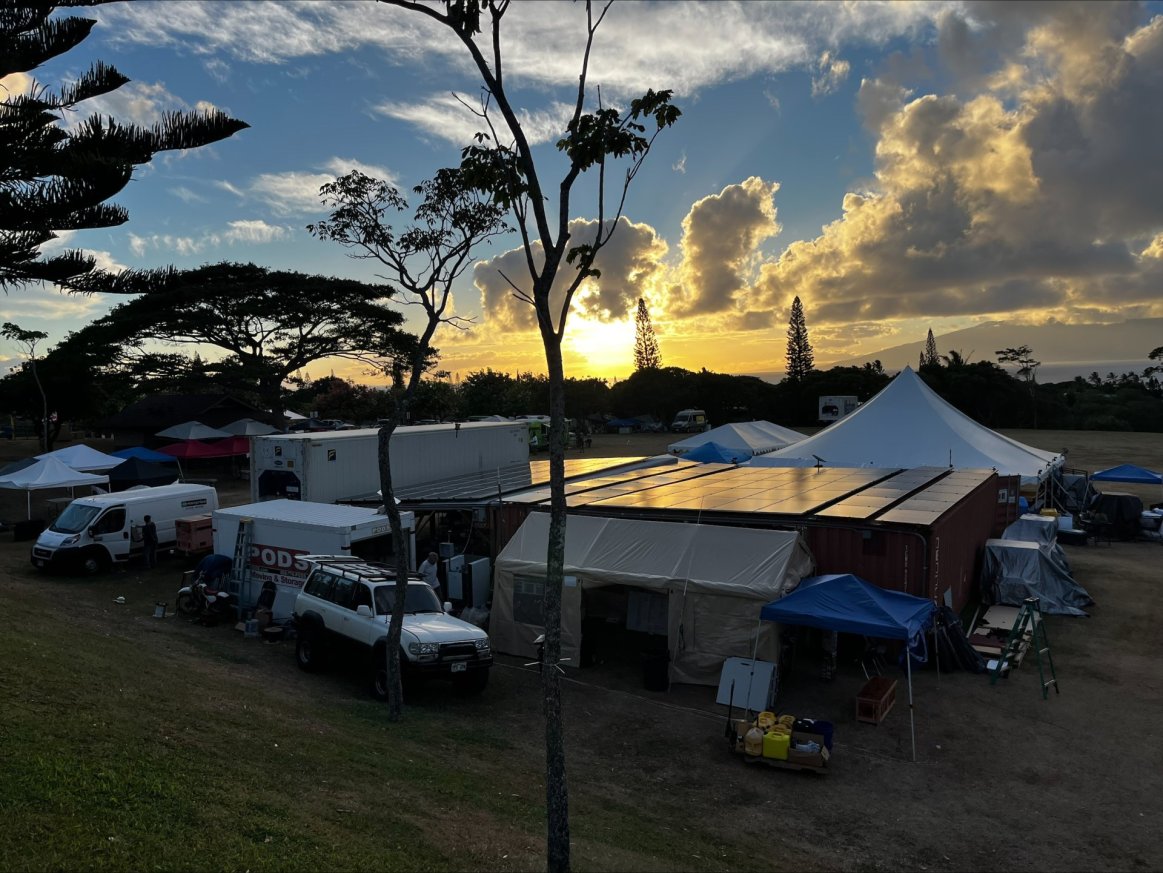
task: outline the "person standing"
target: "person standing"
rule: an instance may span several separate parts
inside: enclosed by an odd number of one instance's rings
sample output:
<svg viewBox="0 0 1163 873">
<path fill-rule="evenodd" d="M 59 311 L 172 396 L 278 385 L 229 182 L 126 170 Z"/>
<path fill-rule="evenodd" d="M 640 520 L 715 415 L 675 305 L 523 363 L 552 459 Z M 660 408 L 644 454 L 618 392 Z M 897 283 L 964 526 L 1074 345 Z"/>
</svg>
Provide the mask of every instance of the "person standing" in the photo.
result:
<svg viewBox="0 0 1163 873">
<path fill-rule="evenodd" d="M 152 520 L 151 515 L 145 515 L 141 531 L 143 547 L 143 553 L 146 569 L 152 569 L 156 564 L 156 555 L 158 543 L 158 537 L 156 525 Z"/>
<path fill-rule="evenodd" d="M 420 564 L 417 572 L 421 579 L 431 586 L 437 596 L 438 600 L 442 600 L 442 596 L 440 581 L 438 575 L 439 561 L 438 554 L 434 551 L 430 551 L 425 561 Z"/>
</svg>

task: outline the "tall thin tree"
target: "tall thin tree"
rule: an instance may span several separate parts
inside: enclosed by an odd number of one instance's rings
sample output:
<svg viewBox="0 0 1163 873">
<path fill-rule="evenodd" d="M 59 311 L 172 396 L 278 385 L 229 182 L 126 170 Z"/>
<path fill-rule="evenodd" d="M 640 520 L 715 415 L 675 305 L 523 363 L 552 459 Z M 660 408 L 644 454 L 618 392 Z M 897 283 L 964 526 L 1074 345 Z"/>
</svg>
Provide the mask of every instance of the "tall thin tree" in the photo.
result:
<svg viewBox="0 0 1163 873">
<path fill-rule="evenodd" d="M 787 333 L 786 376 L 790 382 L 800 382 L 814 369 L 814 355 L 810 341 L 802 304 L 797 295 L 793 300 Z"/>
<path fill-rule="evenodd" d="M 37 370 L 36 348 L 39 343 L 48 338 L 48 334 L 41 331 L 28 330 L 10 322 L 5 322 L 0 328 L 0 335 L 19 344 L 26 354 L 28 359 L 25 365 L 30 371 L 41 397 L 42 405 L 42 414 L 39 427 L 42 439 L 42 447 L 46 453 L 52 450 L 52 439 L 49 428 L 49 419 L 47 395 Z"/>
<path fill-rule="evenodd" d="M 636 370 L 657 369 L 663 366 L 656 336 L 645 300 L 641 296 L 638 300 L 635 320 L 636 330 L 634 361 Z"/>
<path fill-rule="evenodd" d="M 433 337 L 442 324 L 464 327 L 466 319 L 447 313 L 454 282 L 472 262 L 473 248 L 506 230 L 502 210 L 466 184 L 460 169 L 444 169 L 413 189 L 420 199 L 410 225 L 400 232 L 392 227 L 392 220 L 409 208 L 405 197 L 390 184 L 354 171 L 320 188 L 325 203 L 334 209 L 327 220 L 308 226 L 309 231 L 322 240 L 334 241 L 349 249 L 353 258 L 377 260 L 388 272 L 381 277 L 402 293 L 403 302 L 420 306 L 425 321 L 406 368 L 397 360 L 390 369 L 395 415 L 378 430 L 378 467 L 384 505 L 391 527 L 396 564 L 395 606 L 391 615 L 386 650 L 378 653 L 374 687 L 377 695 L 388 699 L 390 721 L 400 720 L 403 702 L 399 653 L 408 576 L 407 545 L 391 481 L 390 440 L 397 426 L 407 423 L 409 406 L 430 360 Z"/>
<path fill-rule="evenodd" d="M 939 363 L 939 356 L 935 338 L 931 329 L 929 329 L 925 344 L 925 347 L 922 360 L 922 365 L 935 365 Z"/>
<path fill-rule="evenodd" d="M 609 8 L 608 2 L 597 10 L 586 0 L 584 45 L 570 120 L 556 145 L 566 158 L 566 169 L 555 189 L 544 185 L 532 147 L 506 85 L 501 21 L 512 7 L 509 0 L 446 0 L 443 9 L 413 0 L 383 0 L 427 17 L 451 30 L 466 48 L 482 79 L 482 100 L 477 115 L 488 130 L 477 135 L 476 142 L 462 152 L 462 165 L 475 179 L 474 183 L 511 211 L 524 251 L 527 277 L 507 278 L 515 296 L 533 306 L 546 357 L 550 394 L 550 511 L 544 600 L 544 662 L 550 666 L 542 670 L 546 734 L 547 863 L 550 871 L 567 871 L 571 865 L 564 734 L 558 661 L 561 647 L 561 603 L 564 569 L 566 515 L 564 457 L 567 438 L 562 344 L 572 297 L 587 278 L 598 275 L 594 262 L 617 228 L 629 187 L 641 168 L 659 132 L 675 123 L 681 112 L 671 104 L 671 91 L 648 91 L 621 110 L 604 105 L 599 91 L 595 109 L 587 104 L 589 65 L 595 34 Z M 570 239 L 573 188 L 580 177 L 592 169 L 597 172 L 594 235 L 581 242 Z M 615 171 L 618 160 L 625 166 L 619 193 L 607 201 L 607 174 Z M 493 125 L 494 108 L 504 123 Z M 557 202 L 548 202 L 551 191 Z"/>
</svg>

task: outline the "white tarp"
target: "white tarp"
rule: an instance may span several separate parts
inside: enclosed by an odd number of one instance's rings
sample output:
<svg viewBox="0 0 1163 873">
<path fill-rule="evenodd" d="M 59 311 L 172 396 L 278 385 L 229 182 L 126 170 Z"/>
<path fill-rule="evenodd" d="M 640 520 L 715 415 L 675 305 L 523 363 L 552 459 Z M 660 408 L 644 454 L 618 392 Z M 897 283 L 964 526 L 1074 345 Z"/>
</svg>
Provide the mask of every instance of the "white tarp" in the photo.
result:
<svg viewBox="0 0 1163 873">
<path fill-rule="evenodd" d="M 1017 475 L 1029 479 L 1041 479 L 1065 460 L 1061 455 L 1028 446 L 993 431 L 960 412 L 929 388 L 911 368 L 906 367 L 885 389 L 855 411 L 817 434 L 771 455 L 773 463 L 784 458 L 820 462 L 826 466 L 845 467 L 873 466 L 886 468 L 951 467 L 958 469 L 993 468 L 1003 475 Z"/>
<path fill-rule="evenodd" d="M 617 584 L 668 595 L 667 628 L 671 681 L 715 685 L 723 662 L 729 656 L 778 660 L 778 636 L 773 622 L 758 622 L 759 608 L 795 587 L 801 578 L 813 572 L 814 562 L 801 535 L 796 532 L 570 515 L 566 526 L 565 583 L 562 594 L 562 655 L 579 664 L 584 591 Z M 535 638 L 542 632 L 540 599 L 545 580 L 549 513 L 533 512 L 498 556 L 495 567 L 490 636 L 497 650 L 529 658 L 536 657 Z"/>
<path fill-rule="evenodd" d="M 693 435 L 668 446 L 668 452 L 680 456 L 711 441 L 727 449 L 745 451 L 751 455 L 758 455 L 784 448 L 804 439 L 804 435 L 796 431 L 765 421 L 754 421 L 722 425 L 711 430 Z"/>
<path fill-rule="evenodd" d="M 52 452 L 37 455 L 36 459 L 54 458 L 74 470 L 86 472 L 109 470 L 123 463 L 125 459 L 120 457 L 107 454 L 83 444 L 78 444 L 58 449 Z"/>
</svg>

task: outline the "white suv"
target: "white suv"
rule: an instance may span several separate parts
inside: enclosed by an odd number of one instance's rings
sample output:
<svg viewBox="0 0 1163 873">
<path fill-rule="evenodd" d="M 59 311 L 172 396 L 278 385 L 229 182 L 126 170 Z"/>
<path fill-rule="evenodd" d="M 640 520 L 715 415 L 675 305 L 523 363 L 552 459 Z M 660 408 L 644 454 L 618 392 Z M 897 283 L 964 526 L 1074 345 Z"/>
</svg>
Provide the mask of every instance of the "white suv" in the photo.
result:
<svg viewBox="0 0 1163 873">
<path fill-rule="evenodd" d="M 389 619 L 395 603 L 395 571 L 387 566 L 349 556 L 308 555 L 298 558 L 310 567 L 308 577 L 295 602 L 294 619 L 298 634 L 296 656 L 299 667 L 310 672 L 320 665 L 328 650 L 337 645 L 355 648 L 368 665 L 374 695 L 385 700 L 387 693 L 386 645 Z M 460 690 L 476 693 L 485 688 L 493 659 L 488 635 L 480 628 L 446 614 L 430 585 L 420 580 L 409 579 L 402 627 L 400 659 L 404 680 L 428 677 L 449 677 Z"/>
</svg>

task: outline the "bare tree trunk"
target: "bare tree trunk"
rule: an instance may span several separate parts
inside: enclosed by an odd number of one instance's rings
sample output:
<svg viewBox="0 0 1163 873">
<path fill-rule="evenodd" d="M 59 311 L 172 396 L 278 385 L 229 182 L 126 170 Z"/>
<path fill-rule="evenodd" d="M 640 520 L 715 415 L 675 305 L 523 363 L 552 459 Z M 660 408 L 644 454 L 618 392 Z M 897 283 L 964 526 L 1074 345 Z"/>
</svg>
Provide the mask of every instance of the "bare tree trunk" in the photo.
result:
<svg viewBox="0 0 1163 873">
<path fill-rule="evenodd" d="M 52 441 L 50 437 L 49 424 L 49 418 L 47 397 L 37 371 L 35 358 L 30 356 L 30 368 L 35 382 L 42 399 L 41 440 L 43 452 L 47 452 L 51 451 Z"/>
<path fill-rule="evenodd" d="M 551 487 L 551 505 L 544 604 L 545 643 L 542 670 L 546 735 L 547 866 L 550 873 L 567 873 L 570 868 L 570 842 L 564 730 L 559 663 L 561 651 L 561 614 L 567 508 L 564 490 L 564 451 L 567 438 L 565 416 L 564 377 L 560 343 L 547 340 L 545 344 L 550 390 L 550 425 L 549 452 Z M 552 483 L 560 483 L 561 487 L 553 487 Z"/>
<path fill-rule="evenodd" d="M 407 586 L 408 582 L 407 543 L 401 524 L 400 512 L 395 500 L 390 467 L 390 440 L 403 411 L 397 414 L 397 420 L 381 427 L 378 434 L 378 453 L 379 475 L 385 511 L 390 523 L 396 570 L 395 603 L 389 622 L 386 650 L 388 689 L 388 719 L 393 722 L 401 720 L 403 708 L 403 694 L 400 657 L 400 644 Z"/>
</svg>

